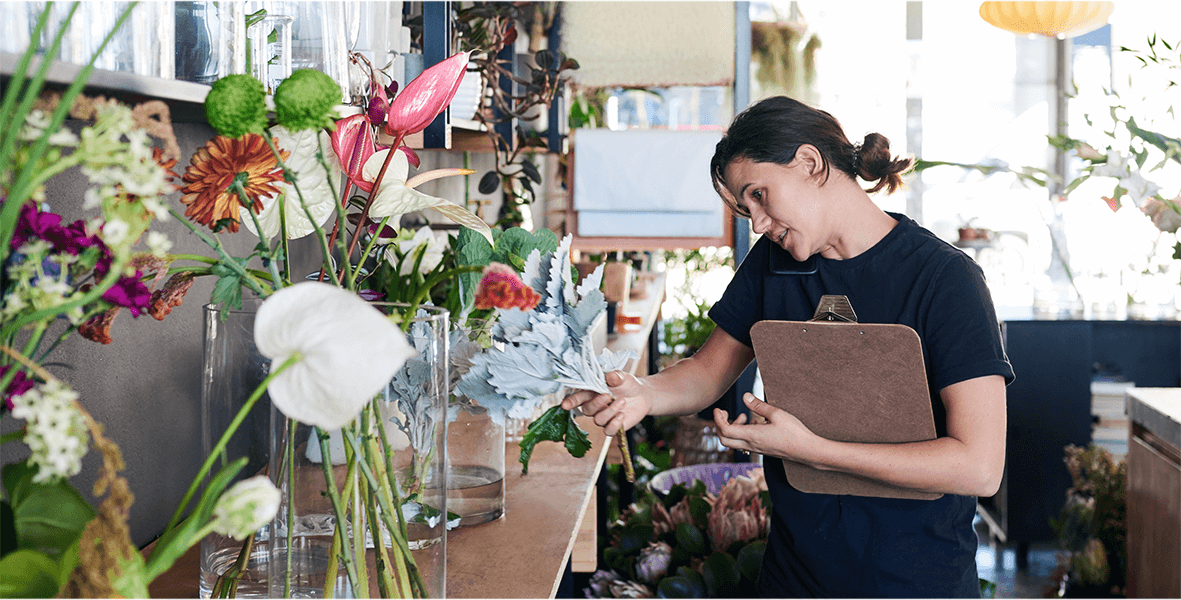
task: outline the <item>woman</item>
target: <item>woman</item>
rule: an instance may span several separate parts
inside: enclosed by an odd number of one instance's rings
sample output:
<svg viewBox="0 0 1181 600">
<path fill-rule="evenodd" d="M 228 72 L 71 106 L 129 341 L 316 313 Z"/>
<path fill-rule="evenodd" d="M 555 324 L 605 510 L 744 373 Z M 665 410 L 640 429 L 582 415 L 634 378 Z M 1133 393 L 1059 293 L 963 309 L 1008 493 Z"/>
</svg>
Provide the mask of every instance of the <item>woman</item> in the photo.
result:
<svg viewBox="0 0 1181 600">
<path fill-rule="evenodd" d="M 756 417 L 730 420 L 724 410 L 713 411 L 722 441 L 730 448 L 763 454 L 773 506 L 772 527 L 758 586 L 763 597 L 945 597 L 980 596 L 975 564 L 976 537 L 972 524 L 977 496 L 993 496 L 1001 481 L 1005 452 L 1005 386 L 1014 376 L 1002 347 L 999 326 L 982 271 L 970 258 L 903 215 L 882 212 L 866 193 L 899 188 L 910 160 L 891 158 L 886 138 L 871 132 L 860 146 L 851 145 L 834 117 L 784 96 L 761 101 L 737 116 L 716 148 L 711 168 L 715 188 L 732 211 L 750 219 L 758 240 L 710 315 L 718 327 L 700 351 L 660 372 L 640 379 L 620 372 L 608 374 L 610 396 L 578 391 L 563 401 L 564 408 L 578 407 L 611 435 L 634 425 L 647 415 L 689 415 L 715 402 L 754 358 L 749 330 L 759 320 L 808 320 L 823 294 L 847 295 L 861 322 L 905 324 L 921 337 L 938 438 L 905 444 L 861 444 L 819 438 L 792 415 L 747 394 L 742 399 Z M 944 494 L 935 501 L 802 493 L 789 486 L 780 459 L 869 478 L 902 487 Z M 856 178 L 878 183 L 866 191 Z"/>
</svg>

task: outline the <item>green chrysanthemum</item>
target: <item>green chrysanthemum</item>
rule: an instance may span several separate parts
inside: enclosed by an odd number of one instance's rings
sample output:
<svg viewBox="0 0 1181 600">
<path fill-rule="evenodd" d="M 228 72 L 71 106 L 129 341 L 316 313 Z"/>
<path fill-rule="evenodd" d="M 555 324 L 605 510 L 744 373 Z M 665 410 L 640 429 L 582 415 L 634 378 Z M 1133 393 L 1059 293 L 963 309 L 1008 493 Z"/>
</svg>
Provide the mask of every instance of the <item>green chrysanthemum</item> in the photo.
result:
<svg viewBox="0 0 1181 600">
<path fill-rule="evenodd" d="M 276 120 L 293 133 L 312 128 L 320 128 L 335 129 L 333 108 L 342 101 L 341 87 L 327 75 L 314 69 L 301 69 L 294 72 L 278 85 L 274 94 Z"/>
<path fill-rule="evenodd" d="M 222 136 L 236 138 L 248 133 L 262 134 L 267 124 L 265 99 L 266 93 L 261 82 L 249 75 L 241 74 L 231 74 L 216 81 L 207 96 L 204 104 L 206 117 L 210 125 Z"/>
</svg>

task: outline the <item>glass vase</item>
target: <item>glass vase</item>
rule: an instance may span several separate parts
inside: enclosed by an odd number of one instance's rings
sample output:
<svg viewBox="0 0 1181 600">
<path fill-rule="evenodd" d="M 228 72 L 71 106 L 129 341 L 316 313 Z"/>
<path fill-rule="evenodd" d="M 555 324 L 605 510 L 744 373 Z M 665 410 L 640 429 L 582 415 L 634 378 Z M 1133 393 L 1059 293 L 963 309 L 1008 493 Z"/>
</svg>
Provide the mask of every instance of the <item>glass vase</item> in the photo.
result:
<svg viewBox="0 0 1181 600">
<path fill-rule="evenodd" d="M 261 300 L 246 298 L 240 310 L 226 310 L 211 304 L 204 307 L 204 348 L 201 403 L 203 456 L 208 455 L 252 393 L 268 374 L 271 362 L 260 354 L 254 344 L 254 319 Z M 269 527 L 263 527 L 248 544 L 213 532 L 201 541 L 199 593 L 204 599 L 212 596 L 220 578 L 233 569 L 244 547 L 250 550 L 233 594 L 240 598 L 267 598 L 267 572 Z M 271 410 L 269 397 L 264 395 L 247 416 L 226 447 L 227 462 L 246 456 L 249 462 L 237 477 L 243 479 L 267 472 L 270 459 Z"/>
<path fill-rule="evenodd" d="M 338 431 L 322 432 L 273 412 L 271 473 L 278 473 L 276 484 L 283 493 L 283 501 L 270 529 L 276 533 L 269 547 L 269 584 L 271 597 L 334 597 L 383 596 L 445 597 L 445 582 L 447 505 L 446 454 L 449 313 L 444 309 L 419 307 L 407 331 L 408 341 L 418 351 L 353 423 Z M 389 303 L 372 303 L 385 312 L 405 313 L 406 306 Z M 344 526 L 339 528 L 338 514 L 343 514 Z"/>
<path fill-rule="evenodd" d="M 458 516 L 460 526 L 476 525 L 498 519 L 504 512 L 504 486 L 506 433 L 504 420 L 498 423 L 487 410 L 460 396 L 451 406 L 449 411 L 447 460 L 448 510 Z"/>
</svg>

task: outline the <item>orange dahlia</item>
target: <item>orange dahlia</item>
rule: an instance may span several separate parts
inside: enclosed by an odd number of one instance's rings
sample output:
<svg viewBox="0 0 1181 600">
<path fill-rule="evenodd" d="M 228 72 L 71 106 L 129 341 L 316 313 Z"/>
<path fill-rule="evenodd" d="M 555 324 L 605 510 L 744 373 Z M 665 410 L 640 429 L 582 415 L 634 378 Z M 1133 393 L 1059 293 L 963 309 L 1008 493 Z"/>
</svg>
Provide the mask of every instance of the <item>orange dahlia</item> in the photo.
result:
<svg viewBox="0 0 1181 600">
<path fill-rule="evenodd" d="M 236 190 L 231 187 L 236 178 L 240 178 L 252 211 L 258 213 L 264 208 L 261 198 L 277 195 L 280 191 L 278 185 L 284 181 L 283 173 L 274 154 L 262 136 L 255 134 L 246 134 L 238 138 L 216 136 L 194 154 L 184 174 L 181 202 L 187 206 L 185 216 L 216 231 L 223 228 L 237 233 L 239 225 L 239 206 L 246 207 Z M 290 152 L 279 151 L 285 161 Z"/>
</svg>

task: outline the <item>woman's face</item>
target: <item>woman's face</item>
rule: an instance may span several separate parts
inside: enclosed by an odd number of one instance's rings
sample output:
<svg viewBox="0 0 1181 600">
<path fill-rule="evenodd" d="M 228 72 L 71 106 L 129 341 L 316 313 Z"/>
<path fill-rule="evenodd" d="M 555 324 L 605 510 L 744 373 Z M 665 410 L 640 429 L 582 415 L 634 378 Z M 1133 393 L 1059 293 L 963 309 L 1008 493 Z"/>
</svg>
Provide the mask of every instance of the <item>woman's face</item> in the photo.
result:
<svg viewBox="0 0 1181 600">
<path fill-rule="evenodd" d="M 827 229 L 818 196 L 819 183 L 807 173 L 807 168 L 797 159 L 789 165 L 755 161 L 744 158 L 730 162 L 725 171 L 726 188 L 738 205 L 749 212 L 753 230 L 757 234 L 763 234 L 790 253 L 796 260 L 803 261 L 814 254 L 823 252 L 829 248 Z"/>
</svg>

